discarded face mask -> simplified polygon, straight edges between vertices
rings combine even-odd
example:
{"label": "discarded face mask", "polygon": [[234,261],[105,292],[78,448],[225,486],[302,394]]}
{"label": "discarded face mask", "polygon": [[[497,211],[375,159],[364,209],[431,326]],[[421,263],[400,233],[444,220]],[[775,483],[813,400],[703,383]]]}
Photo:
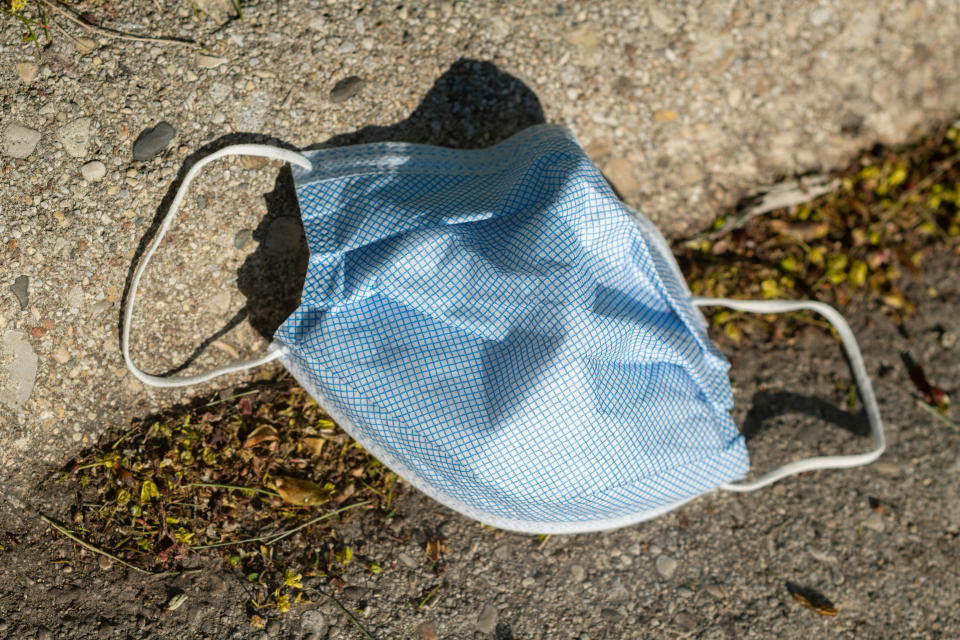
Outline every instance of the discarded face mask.
{"label": "discarded face mask", "polygon": [[[654,226],[619,200],[571,134],[560,126],[542,125],[527,129],[491,149],[465,151],[412,144],[380,143],[299,153],[262,145],[237,145],[215,152],[191,167],[132,279],[121,343],[128,368],[144,383],[159,386],[186,386],[278,359],[352,437],[405,480],[452,509],[496,527],[523,532],[570,533],[616,528],[658,516],[712,489],[751,490],[804,470],[857,466],[877,459],[884,447],[881,419],[856,341],[843,318],[829,306],[814,302],[747,301],[693,298],[665,241]],[[138,283],[195,175],[206,163],[229,154],[265,156],[290,162],[310,255],[300,306],[278,329],[267,355],[191,377],[169,378],[146,375],[129,359],[129,330]],[[811,308],[834,325],[846,349],[872,431],[874,449],[865,454],[814,458],[792,462],[748,484],[731,484],[750,468],[745,443],[729,415],[732,404],[727,361],[709,339],[698,305],[720,305],[763,314]]]}

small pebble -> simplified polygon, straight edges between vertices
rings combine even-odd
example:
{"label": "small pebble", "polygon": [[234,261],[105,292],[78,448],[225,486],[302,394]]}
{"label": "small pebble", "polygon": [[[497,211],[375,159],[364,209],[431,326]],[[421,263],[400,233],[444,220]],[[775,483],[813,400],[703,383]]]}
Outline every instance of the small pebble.
{"label": "small pebble", "polygon": [[21,275],[16,278],[10,288],[20,304],[21,311],[26,310],[29,302],[29,276]]}
{"label": "small pebble", "polygon": [[176,134],[175,130],[169,123],[162,121],[152,128],[146,129],[140,134],[134,144],[133,151],[133,156],[136,161],[145,161],[151,159],[167,147]]}
{"label": "small pebble", "polygon": [[495,630],[498,617],[497,609],[492,605],[486,605],[478,617],[477,622],[477,628],[483,633],[488,634],[492,634]]}
{"label": "small pebble", "polygon": [[330,101],[334,103],[341,103],[355,96],[366,84],[364,80],[356,76],[351,76],[339,81],[333,88],[330,93]]}
{"label": "small pebble", "polygon": [[103,162],[99,161],[92,161],[85,164],[81,167],[81,174],[85,181],[91,183],[96,182],[104,178],[106,172],[106,168]]}
{"label": "small pebble", "polygon": [[83,291],[80,285],[74,285],[68,292],[66,298],[67,303],[69,304],[71,309],[79,310],[82,306],[84,300]]}
{"label": "small pebble", "polygon": [[304,635],[315,634],[319,637],[324,637],[328,630],[328,623],[324,615],[318,609],[315,609],[304,612],[301,616],[300,621],[301,630]]}
{"label": "small pebble", "polygon": [[40,132],[16,123],[7,126],[4,132],[3,149],[5,154],[15,158],[26,158],[31,155],[41,137]]}
{"label": "small pebble", "polygon": [[696,629],[697,625],[696,619],[692,615],[685,613],[679,613],[674,620],[674,624],[679,631],[683,633],[691,633]]}
{"label": "small pebble", "polygon": [[706,585],[705,590],[706,592],[718,600],[722,600],[726,598],[726,590],[722,585],[714,583]]}
{"label": "small pebble", "polygon": [[656,5],[652,5],[648,9],[651,22],[659,29],[667,33],[671,32],[675,29],[673,22],[668,14],[664,11],[656,7]]}
{"label": "small pebble", "polygon": [[253,232],[248,229],[242,229],[236,233],[233,243],[235,248],[242,251],[253,239]]}
{"label": "small pebble", "polygon": [[703,173],[695,163],[691,162],[685,162],[681,168],[680,175],[682,182],[686,185],[691,185],[701,181],[703,177]]}
{"label": "small pebble", "polygon": [[863,526],[879,533],[883,532],[885,528],[885,523],[881,512],[875,511],[870,514],[870,516],[864,521]]}
{"label": "small pebble", "polygon": [[635,176],[633,166],[631,162],[625,158],[616,157],[610,159],[604,166],[603,171],[620,195],[625,196],[632,194],[639,190],[640,185]]}
{"label": "small pebble", "polygon": [[439,640],[438,632],[434,623],[429,621],[420,624],[416,628],[423,640]]}
{"label": "small pebble", "polygon": [[367,592],[363,587],[355,586],[348,586],[343,589],[343,594],[345,598],[357,600],[363,597]]}
{"label": "small pebble", "polygon": [[90,53],[98,47],[98,43],[94,40],[90,38],[75,38],[71,41],[75,49],[80,55],[85,55]]}
{"label": "small pebble", "polygon": [[86,156],[88,143],[90,138],[90,131],[92,120],[90,117],[82,117],[71,122],[60,128],[58,132],[58,136],[66,151],[70,156],[80,158]]}
{"label": "small pebble", "polygon": [[820,27],[826,24],[830,19],[832,14],[831,9],[824,7],[817,7],[809,11],[808,18],[810,24],[814,27]]}
{"label": "small pebble", "polygon": [[213,69],[227,62],[226,58],[206,55],[197,55],[197,66],[204,69]]}
{"label": "small pebble", "polygon": [[27,84],[29,84],[33,82],[39,70],[39,68],[37,64],[30,62],[21,62],[16,64],[17,73],[21,81]]}
{"label": "small pebble", "polygon": [[619,613],[616,609],[608,608],[602,608],[600,611],[600,617],[609,622],[617,622],[621,617]]}
{"label": "small pebble", "polygon": [[676,112],[672,110],[658,110],[653,113],[653,118],[654,122],[659,123],[671,123],[676,121],[678,117]]}
{"label": "small pebble", "polygon": [[666,555],[660,555],[656,561],[656,568],[662,577],[668,579],[672,578],[676,571],[678,564],[676,560]]}

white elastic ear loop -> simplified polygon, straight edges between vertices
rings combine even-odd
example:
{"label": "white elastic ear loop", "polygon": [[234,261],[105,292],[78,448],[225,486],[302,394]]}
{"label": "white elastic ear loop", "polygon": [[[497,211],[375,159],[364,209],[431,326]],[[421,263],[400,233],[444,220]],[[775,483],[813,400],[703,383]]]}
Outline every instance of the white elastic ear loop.
{"label": "white elastic ear loop", "polygon": [[191,182],[203,167],[214,160],[230,155],[245,155],[265,157],[284,161],[309,170],[313,167],[307,157],[297,152],[269,145],[255,144],[239,144],[225,147],[197,161],[186,174],[151,244],[144,254],[132,278],[124,312],[121,340],[122,354],[127,367],[133,375],[145,384],[160,387],[179,387],[201,383],[226,374],[245,370],[259,366],[275,359],[282,355],[282,349],[271,346],[267,353],[259,358],[236,362],[194,376],[172,377],[155,376],[145,373],[134,364],[129,353],[129,337],[133,311],[140,280],[151,258],[167,232]]}
{"label": "white elastic ear loop", "polygon": [[842,315],[829,305],[814,301],[744,300],[694,297],[692,302],[697,306],[720,306],[742,311],[765,314],[789,312],[806,309],[820,314],[833,325],[840,337],[862,400],[870,428],[874,447],[871,451],[862,454],[812,457],[785,464],[751,482],[728,483],[720,486],[724,489],[739,492],[753,491],[788,476],[812,470],[846,468],[869,464],[877,459],[886,448],[882,422],[875,396],[859,347],[852,331]]}

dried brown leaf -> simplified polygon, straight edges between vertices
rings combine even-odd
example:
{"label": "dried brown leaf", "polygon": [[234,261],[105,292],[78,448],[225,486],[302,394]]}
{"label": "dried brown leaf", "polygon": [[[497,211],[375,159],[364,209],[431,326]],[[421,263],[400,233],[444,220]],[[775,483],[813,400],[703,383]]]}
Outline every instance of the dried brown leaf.
{"label": "dried brown leaf", "polygon": [[822,594],[810,588],[787,582],[786,586],[791,595],[803,606],[823,616],[828,616],[832,617],[838,615],[838,610],[831,601]]}
{"label": "dried brown leaf", "polygon": [[268,442],[276,442],[280,440],[278,432],[271,425],[262,425],[249,434],[243,444],[243,448],[250,448]]}
{"label": "dried brown leaf", "polygon": [[829,232],[829,223],[826,221],[806,221],[789,223],[781,220],[771,220],[769,224],[772,231],[808,243],[826,236]]}
{"label": "dried brown leaf", "polygon": [[319,506],[329,501],[335,490],[331,485],[323,486],[308,480],[284,476],[279,476],[274,482],[274,488],[286,503],[301,506]]}
{"label": "dried brown leaf", "polygon": [[446,544],[446,539],[436,539],[434,540],[428,540],[425,548],[426,554],[430,560],[434,563],[438,562],[443,554],[447,553],[449,549]]}
{"label": "dried brown leaf", "polygon": [[938,387],[931,385],[926,376],[923,367],[918,363],[914,363],[910,370],[910,378],[922,395],[924,400],[929,404],[938,407],[944,404],[946,399],[946,394],[944,390]]}
{"label": "dried brown leaf", "polygon": [[320,456],[321,453],[326,440],[320,437],[306,437],[301,440],[304,447],[314,456]]}

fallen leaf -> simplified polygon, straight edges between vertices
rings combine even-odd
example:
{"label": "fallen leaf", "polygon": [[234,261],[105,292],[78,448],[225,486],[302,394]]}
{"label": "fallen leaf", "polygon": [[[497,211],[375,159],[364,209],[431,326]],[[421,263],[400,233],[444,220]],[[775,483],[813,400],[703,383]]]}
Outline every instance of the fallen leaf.
{"label": "fallen leaf", "polygon": [[438,562],[443,554],[449,551],[445,539],[437,539],[433,540],[428,540],[425,548],[426,554],[430,560],[434,563]]}
{"label": "fallen leaf", "polygon": [[160,497],[160,493],[156,484],[151,480],[146,480],[141,484],[140,499],[141,503],[146,503],[155,498]]}
{"label": "fallen leaf", "polygon": [[340,564],[347,565],[351,563],[353,559],[353,553],[352,549],[348,545],[339,551],[335,555],[336,559]]}
{"label": "fallen leaf", "polygon": [[771,230],[779,234],[784,235],[808,243],[826,236],[829,232],[829,223],[825,221],[805,221],[789,223],[789,222],[774,219],[770,221],[769,225]]}
{"label": "fallen leaf", "polygon": [[278,432],[271,425],[262,425],[249,434],[243,444],[243,448],[250,448],[263,443],[279,441],[280,439]]}
{"label": "fallen leaf", "polygon": [[135,482],[132,473],[128,470],[122,466],[117,466],[117,473],[122,482],[129,487],[133,488],[135,486]]}
{"label": "fallen leaf", "polygon": [[274,487],[284,501],[290,504],[301,506],[318,506],[329,501],[335,491],[335,487],[329,483],[323,486],[308,480],[284,476],[279,476],[274,482]]}
{"label": "fallen leaf", "polygon": [[165,611],[170,612],[174,611],[184,604],[184,602],[188,599],[188,595],[184,593],[180,593],[173,596],[168,602],[165,608]]}
{"label": "fallen leaf", "polygon": [[337,504],[342,504],[356,493],[356,485],[351,482],[336,496],[336,500]]}
{"label": "fallen leaf", "polygon": [[305,448],[314,456],[319,456],[321,453],[326,440],[324,438],[316,437],[305,437],[301,441]]}
{"label": "fallen leaf", "polygon": [[812,589],[788,582],[786,586],[791,595],[803,606],[810,609],[823,616],[828,616],[832,617],[838,615],[838,610],[830,600],[820,593]]}
{"label": "fallen leaf", "polygon": [[923,396],[924,400],[929,404],[936,406],[940,405],[944,402],[945,396],[945,390],[930,384],[920,363],[914,363],[910,370],[910,378]]}

